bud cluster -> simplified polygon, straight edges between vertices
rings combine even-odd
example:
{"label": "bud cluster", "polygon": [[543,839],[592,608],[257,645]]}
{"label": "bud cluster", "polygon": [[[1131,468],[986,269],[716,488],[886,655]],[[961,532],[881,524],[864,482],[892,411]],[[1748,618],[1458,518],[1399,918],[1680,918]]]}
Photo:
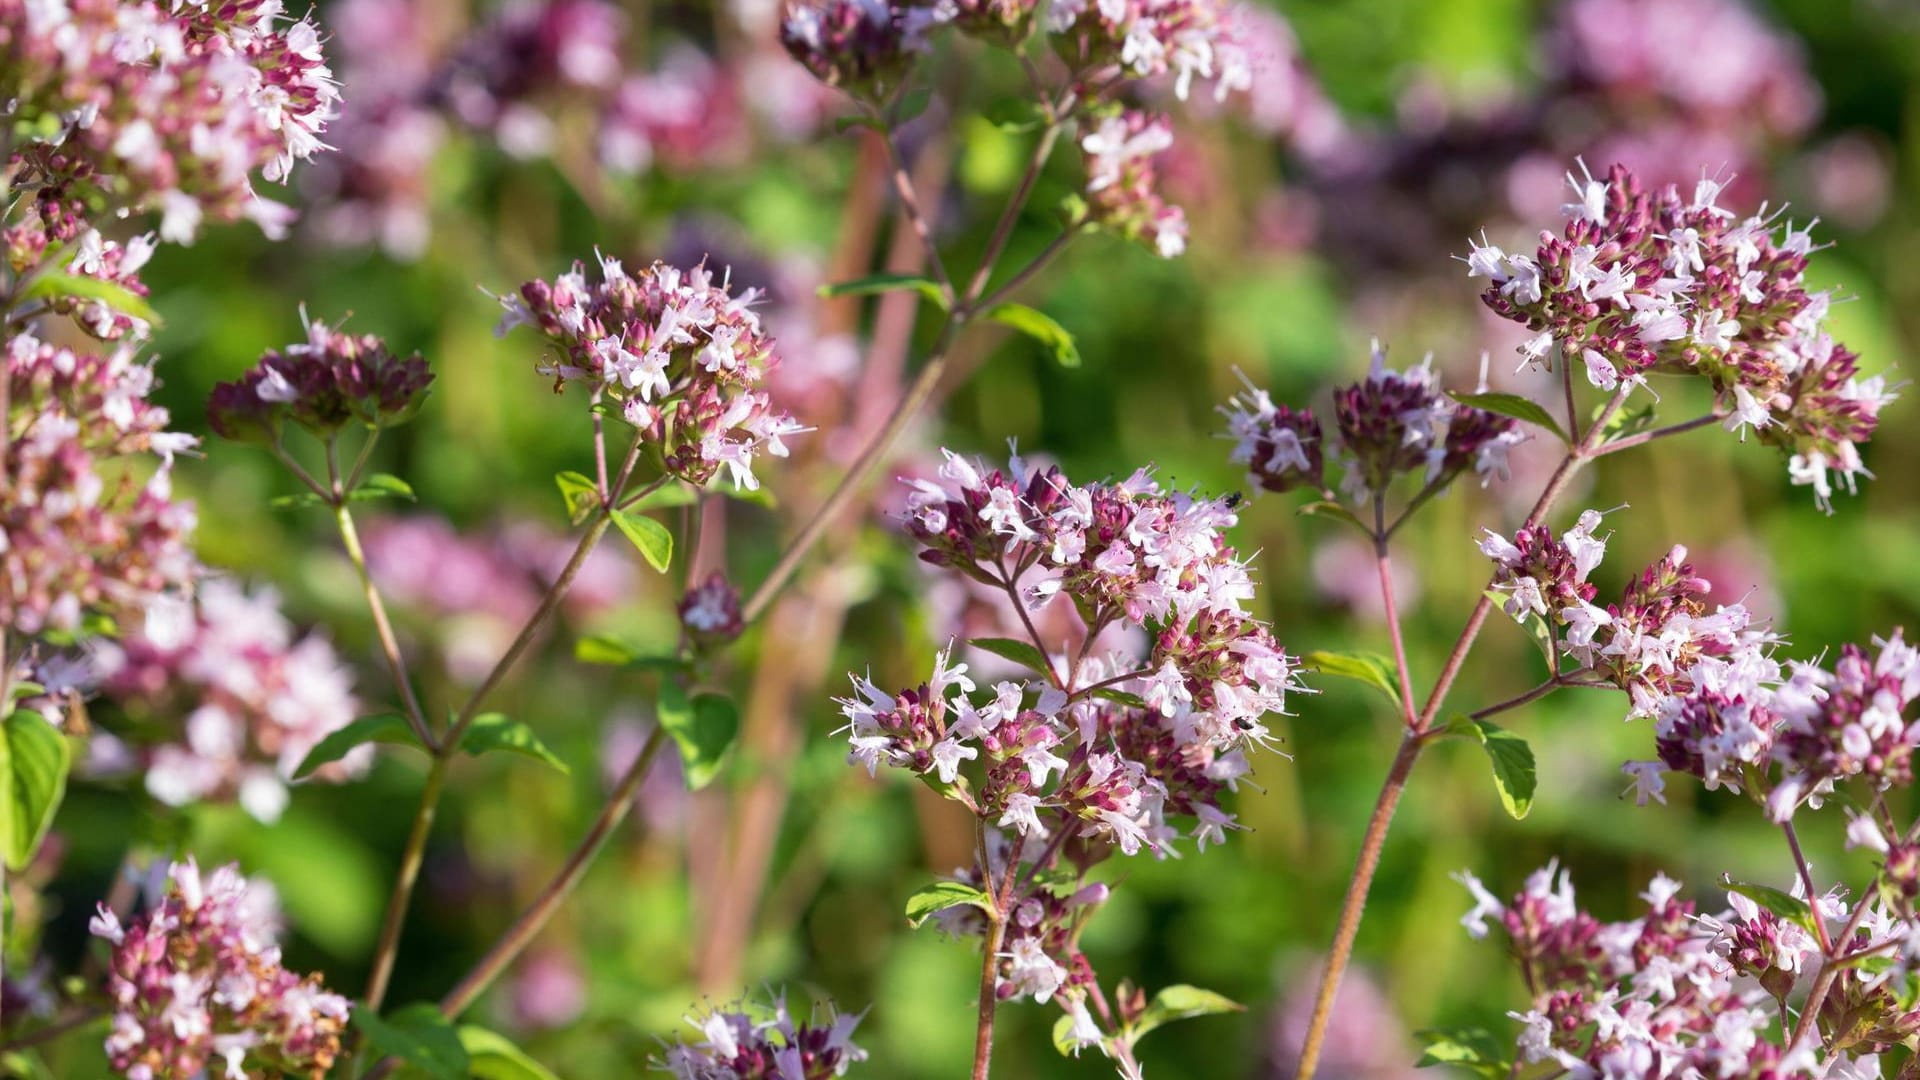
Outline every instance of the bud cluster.
{"label": "bud cluster", "polygon": [[239,380],[216,385],[208,404],[209,423],[216,433],[231,440],[265,446],[278,445],[288,422],[325,441],[355,421],[372,430],[411,420],[424,402],[434,377],[421,355],[397,356],[375,335],[348,335],[317,320],[306,319],[307,340],[265,353]]}
{"label": "bud cluster", "polygon": [[688,1017],[686,1022],[701,1032],[701,1042],[680,1042],[670,1047],[659,1066],[678,1080],[825,1080],[846,1075],[852,1065],[866,1060],[868,1054],[850,1040],[864,1014],[835,1014],[830,1006],[826,1019],[794,1020],[783,996],[774,999],[771,1009],[746,1003],[711,1008],[702,1014]]}
{"label": "bud cluster", "polygon": [[91,924],[92,933],[113,946],[107,988],[114,1012],[105,1048],[114,1069],[122,1075],[160,1080],[183,1080],[203,1076],[280,1075],[319,1078],[328,1074],[338,1059],[350,1009],[348,999],[325,990],[319,975],[301,976],[281,966],[277,900],[269,886],[249,882],[232,866],[222,867],[204,879],[192,857],[170,868],[166,893],[145,916],[126,925],[103,904]]}
{"label": "bud cluster", "polygon": [[[168,411],[147,399],[155,384],[150,366],[136,361],[129,343],[104,356],[55,346],[22,331],[5,339],[9,441],[0,476],[0,624],[31,636],[50,630],[74,633],[92,616],[112,620],[137,615],[162,594],[186,588],[196,566],[188,541],[195,519],[191,506],[171,498],[170,468],[175,455],[193,448],[194,438],[167,431]],[[143,483],[129,466],[151,453],[160,465]]]}
{"label": "bud cluster", "polygon": [[1247,389],[1221,408],[1235,445],[1231,461],[1249,466],[1248,482],[1267,491],[1282,492],[1296,488],[1325,491],[1324,462],[1330,461],[1342,467],[1341,490],[1359,504],[1382,495],[1401,474],[1418,474],[1429,487],[1441,488],[1471,469],[1484,483],[1508,477],[1508,452],[1527,437],[1515,419],[1455,402],[1442,391],[1429,358],[1403,372],[1386,367],[1384,347],[1375,341],[1367,378],[1334,391],[1335,442],[1328,446],[1312,409],[1293,411],[1241,376]]}
{"label": "bud cluster", "polygon": [[1470,276],[1489,280],[1482,299],[1494,311],[1537,332],[1521,351],[1537,360],[1557,345],[1564,362],[1580,361],[1593,385],[1609,391],[1657,373],[1701,375],[1711,384],[1728,431],[1753,430],[1760,439],[1787,452],[1792,482],[1812,486],[1821,506],[1829,506],[1834,472],[1849,489],[1864,470],[1858,447],[1874,433],[1880,408],[1894,396],[1882,377],[1859,379],[1856,358],[1825,332],[1830,294],[1810,291],[1804,277],[1813,243],[1806,229],[1774,225],[1779,214],[1741,218],[1717,204],[1724,184],[1702,177],[1688,199],[1674,185],[1649,194],[1630,171],[1616,164],[1603,180],[1569,177],[1576,199],[1564,208],[1570,220],[1562,236],[1543,233],[1535,255],[1510,254],[1491,244],[1475,244],[1466,260]]}
{"label": "bud cluster", "polygon": [[896,91],[904,81],[915,53],[925,49],[924,35],[933,15],[932,9],[918,9],[885,0],[799,0],[786,6],[781,25],[781,42],[790,54],[819,80],[863,101],[880,102]]}
{"label": "bud cluster", "polygon": [[17,95],[12,122],[46,133],[14,155],[24,178],[62,189],[70,185],[100,192],[117,203],[161,212],[160,236],[173,242],[190,242],[203,219],[229,221],[248,216],[272,234],[284,226],[292,211],[256,196],[250,179],[256,171],[273,181],[285,180],[294,165],[324,148],[322,137],[337,109],[338,91],[321,51],[320,31],[310,20],[286,23],[278,0],[242,0],[221,4],[70,0],[58,3],[0,1],[0,60]]}
{"label": "bud cluster", "polygon": [[787,456],[783,438],[806,430],[756,388],[778,359],[752,308],[759,294],[752,288],[736,296],[703,265],[685,271],[660,263],[629,275],[617,260],[601,258],[601,281],[589,285],[582,263],[553,281],[526,282],[518,295],[500,298],[506,312],[497,333],[525,324],[541,331],[560,354],[540,360],[537,370],[556,379],[556,389],[574,381],[614,401],[621,416],[658,450],[666,473],[701,487],[724,467],[736,487],[752,490],[760,485],[751,467],[756,453]]}
{"label": "bud cluster", "polygon": [[[96,734],[93,755],[102,771],[116,764],[141,766],[147,793],[173,807],[214,799],[234,799],[253,816],[268,823],[278,819],[288,800],[287,784],[310,751],[327,736],[356,717],[351,673],[325,639],[313,634],[297,639],[272,590],[263,588],[250,593],[228,579],[202,581],[192,604],[182,601],[152,607],[139,631],[97,647],[94,660],[102,694],[121,708],[131,722],[123,740]],[[372,756],[365,746],[315,774],[336,782],[363,773]]]}

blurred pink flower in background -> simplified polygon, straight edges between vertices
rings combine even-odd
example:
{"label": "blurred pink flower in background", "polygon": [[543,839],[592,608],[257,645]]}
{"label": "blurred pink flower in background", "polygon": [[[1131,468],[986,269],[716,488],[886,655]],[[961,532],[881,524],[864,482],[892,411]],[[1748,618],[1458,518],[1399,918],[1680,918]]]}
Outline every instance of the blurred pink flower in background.
{"label": "blurred pink flower in background", "polygon": [[[1317,1074],[1325,1080],[1408,1080],[1425,1074],[1411,1065],[1417,1056],[1408,1041],[1405,1025],[1369,971],[1348,969],[1336,995]],[[1293,1077],[1313,1009],[1320,973],[1316,965],[1297,965],[1287,981],[1270,1027],[1268,1080],[1289,1080]]]}
{"label": "blurred pink flower in background", "polygon": [[[1349,609],[1357,616],[1371,622],[1383,622],[1385,615],[1376,557],[1371,545],[1357,538],[1341,535],[1320,544],[1311,557],[1313,580],[1321,596],[1331,603]],[[1401,611],[1409,610],[1417,601],[1421,591],[1418,575],[1406,559],[1393,562],[1392,575],[1396,604]]]}
{"label": "blurred pink flower in background", "polygon": [[517,966],[508,994],[507,1009],[514,1023],[521,1028],[546,1029],[562,1027],[581,1017],[587,1003],[584,973],[572,951],[560,946],[542,945],[534,947]]}

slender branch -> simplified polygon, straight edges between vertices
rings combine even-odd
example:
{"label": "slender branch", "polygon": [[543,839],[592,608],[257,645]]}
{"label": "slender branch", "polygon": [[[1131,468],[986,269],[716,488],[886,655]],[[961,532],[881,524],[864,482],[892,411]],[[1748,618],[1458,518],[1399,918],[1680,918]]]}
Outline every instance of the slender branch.
{"label": "slender branch", "polygon": [[1658,439],[1691,431],[1720,421],[1722,417],[1716,413],[1710,413],[1695,419],[1643,432],[1601,444],[1592,452],[1591,457],[1601,457],[1648,443]]}
{"label": "slender branch", "polygon": [[921,207],[911,175],[900,152],[893,133],[890,129],[882,135],[891,168],[891,178],[905,215],[927,255],[929,264],[949,308],[953,307],[957,295],[933,237],[929,219]]}
{"label": "slender branch", "polygon": [[370,460],[373,449],[377,445],[382,429],[376,427],[369,430],[346,476],[345,490],[350,492],[358,488],[363,473]]}
{"label": "slender branch", "polygon": [[344,501],[335,506],[335,518],[345,550],[356,571],[390,672],[402,699],[405,714],[415,736],[430,753],[437,753],[438,744],[412,686],[410,677],[381,594],[372,578],[350,510]]}
{"label": "slender branch", "polygon": [[561,870],[466,976],[440,1002],[441,1011],[452,1018],[466,1009],[528,947],[579,882],[607,840],[630,813],[639,788],[665,741],[663,728],[656,726],[600,811],[591,827]]}
{"label": "slender branch", "polygon": [[1081,231],[1082,225],[1072,224],[1052,240],[1029,262],[1001,285],[990,292],[977,302],[976,307],[982,311],[990,310],[1028,282],[1049,264]]}
{"label": "slender branch", "polygon": [[[525,652],[564,599],[572,583],[611,522],[611,505],[603,505],[602,509],[595,515],[570,558],[508,648],[469,699],[448,731],[442,749],[448,752],[458,747],[462,737],[479,713],[481,706]],[[611,487],[611,500],[619,498],[637,462],[642,445],[642,437],[636,436],[628,455]]]}
{"label": "slender branch", "polygon": [[280,442],[276,441],[270,448],[275,457],[315,494],[325,500],[330,500],[334,497],[329,487],[318,480],[288,452]]}
{"label": "slender branch", "polygon": [[947,352],[960,324],[951,315],[929,358],[876,436],[866,445],[835,488],[787,546],[779,560],[742,608],[743,621],[750,624],[762,615],[839,512],[851,500],[899,436],[914,419],[938,383],[947,362]]}
{"label": "slender branch", "polygon": [[[1483,592],[1472,610],[1421,711],[1403,741],[1386,778],[1369,822],[1343,904],[1295,1075],[1298,1080],[1311,1080],[1316,1070],[1341,977],[1347,965],[1393,815],[1408,778],[1427,739],[1427,735],[1492,608],[1492,600]],[[1593,451],[1610,418],[1623,406],[1632,385],[1622,385],[1602,410],[1582,440],[1571,448],[1543,489],[1521,529],[1531,528],[1542,520]]]}
{"label": "slender branch", "polygon": [[[966,294],[956,296],[914,192],[914,186],[890,132],[885,136],[895,184],[907,216],[923,245],[950,309],[927,361],[880,431],[862,450],[840,482],[786,548],[770,572],[743,606],[742,617],[747,624],[757,620],[795,571],[813,545],[929,399],[946,368],[949,350],[958,334],[980,308],[979,300],[1015,222],[1062,130],[1061,111],[1048,102],[1050,120],[1008,206],[1003,212]],[[1024,272],[1011,285],[1025,280]],[[1051,259],[1051,249],[1043,254]]]}
{"label": "slender branch", "polygon": [[[1469,714],[1471,719],[1480,720],[1527,705],[1546,696],[1555,690],[1568,685],[1581,685],[1568,683],[1562,677],[1555,677],[1515,697],[1486,707]],[[1429,735],[1442,729],[1433,728],[1428,731]]]}
{"label": "slender branch", "polygon": [[448,758],[436,754],[431,761],[418,808],[408,835],[385,912],[365,995],[366,1008],[377,1014],[388,990],[405,919],[424,859],[424,854],[446,777]]}
{"label": "slender branch", "polygon": [[1066,689],[1071,683],[1071,673],[1066,680],[1055,670],[1045,642],[1018,594],[1014,577],[1007,572],[1003,558],[997,558],[996,563],[1001,575],[1000,585],[1012,604],[1026,632],[1045,663],[1048,680],[1057,688]]}
{"label": "slender branch", "polygon": [[1583,437],[1581,432],[1570,359],[1562,348],[1560,367],[1568,427],[1568,437],[1576,445],[1582,442]]}
{"label": "slender branch", "polygon": [[1355,869],[1345,895],[1332,947],[1322,976],[1296,1076],[1308,1080],[1316,1068],[1342,974],[1347,966],[1362,918],[1373,875],[1378,865],[1389,827],[1408,778],[1425,742],[1419,733],[1410,730],[1405,733],[1366,827]]}
{"label": "slender branch", "polygon": [[1781,828],[1790,849],[1810,906],[1814,913],[1813,921],[1822,955],[1828,957],[1834,956],[1834,945],[1828,934],[1824,919],[1818,916],[1817,900],[1818,894],[1808,862],[1805,858],[1793,824],[1790,820],[1781,822]]}
{"label": "slender branch", "polygon": [[[530,945],[579,882],[607,840],[629,814],[639,788],[664,743],[664,729],[656,726],[638,755],[609,796],[596,819],[566,863],[529,906],[464,977],[439,1003],[439,1010],[449,1018],[456,1017],[492,985],[511,963]],[[398,1058],[385,1058],[367,1073],[366,1080],[379,1080],[392,1074],[401,1065]]]}
{"label": "slender branch", "polygon": [[1376,493],[1373,502],[1376,561],[1386,623],[1388,628],[1399,681],[1404,724],[1411,730],[1416,724],[1417,720],[1412,694],[1411,676],[1394,594],[1389,547],[1385,534],[1384,509],[1384,493]]}
{"label": "slender branch", "polygon": [[1449,481],[1441,478],[1437,478],[1423,487],[1406,505],[1390,526],[1384,530],[1383,537],[1390,540],[1407,522],[1417,510],[1446,487]]}
{"label": "slender branch", "polygon": [[[1004,940],[1005,926],[1011,915],[1011,903],[1019,861],[1018,852],[1017,848],[1008,851],[1004,880],[995,897],[994,910],[990,917],[989,933],[983,951],[972,1080],[988,1080],[992,1047],[994,1021],[997,1003],[997,980],[999,949]],[[991,887],[991,867],[984,859],[986,846],[982,840],[982,879]],[[984,838],[985,823],[982,819],[981,833]]]}

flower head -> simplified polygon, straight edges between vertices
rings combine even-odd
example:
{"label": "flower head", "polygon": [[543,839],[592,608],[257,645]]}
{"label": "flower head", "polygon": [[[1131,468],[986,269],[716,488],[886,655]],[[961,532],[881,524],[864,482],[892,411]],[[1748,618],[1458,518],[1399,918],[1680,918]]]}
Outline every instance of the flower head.
{"label": "flower head", "polygon": [[221,1069],[220,1075],[323,1075],[335,1065],[351,1007],[346,998],[324,990],[320,975],[300,976],[281,966],[277,901],[270,887],[248,881],[231,865],[203,876],[191,857],[170,867],[166,892],[145,916],[126,925],[103,904],[90,929],[113,947],[107,989],[114,1011],[105,1051],[118,1074],[164,1080],[189,1080]]}

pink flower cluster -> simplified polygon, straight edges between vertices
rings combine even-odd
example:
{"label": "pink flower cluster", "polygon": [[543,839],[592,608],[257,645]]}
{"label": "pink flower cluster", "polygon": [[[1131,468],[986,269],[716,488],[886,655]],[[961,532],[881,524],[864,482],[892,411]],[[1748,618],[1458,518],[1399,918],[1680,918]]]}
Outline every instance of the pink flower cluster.
{"label": "pink flower cluster", "polygon": [[1172,130],[1167,118],[1128,108],[1089,122],[1089,130],[1081,139],[1086,180],[1087,219],[1127,239],[1147,242],[1161,257],[1172,258],[1184,253],[1187,242],[1187,223],[1183,209],[1165,202],[1159,193],[1156,158],[1173,146]]}
{"label": "pink flower cluster", "polygon": [[497,332],[502,335],[515,326],[530,325],[545,334],[561,355],[541,358],[537,371],[556,378],[556,387],[575,381],[617,403],[621,415],[657,449],[667,473],[701,487],[724,467],[735,486],[752,491],[760,485],[751,467],[756,454],[786,457],[784,438],[806,430],[756,388],[778,359],[752,308],[758,297],[757,289],[736,295],[703,264],[686,271],[659,263],[631,275],[615,260],[600,258],[601,281],[589,284],[583,264],[552,282],[535,280],[522,286],[519,295],[500,298],[506,313]]}
{"label": "pink flower cluster", "polygon": [[1120,483],[1071,484],[1056,468],[1030,470],[1017,455],[1003,471],[949,452],[938,480],[917,480],[908,502],[908,530],[926,548],[921,559],[1005,589],[1036,610],[1062,596],[1069,600],[1094,637],[1112,625],[1140,626],[1153,637],[1137,679],[1147,706],[1173,721],[1185,740],[1224,749],[1239,743],[1265,741],[1264,714],[1284,711],[1286,692],[1296,686],[1294,660],[1276,643],[1269,629],[1247,615],[1242,605],[1253,596],[1252,580],[1222,533],[1237,522],[1233,501],[1164,491],[1145,468]]}
{"label": "pink flower cluster", "polygon": [[319,1078],[328,1074],[338,1059],[351,1005],[346,998],[324,990],[320,975],[301,976],[281,966],[277,901],[269,886],[249,882],[232,866],[222,867],[204,879],[192,858],[170,867],[167,891],[145,916],[126,925],[104,903],[90,925],[93,934],[113,946],[107,989],[114,1011],[105,1049],[115,1071],[131,1080],[188,1080],[218,1071],[221,1076],[287,1075]]}
{"label": "pink flower cluster", "polygon": [[[195,520],[191,505],[171,498],[170,468],[175,455],[193,449],[194,438],[166,431],[168,411],[148,400],[154,381],[150,366],[135,361],[130,343],[105,356],[54,346],[22,331],[4,340],[10,446],[0,466],[0,567],[0,624],[31,636],[48,631],[75,632],[92,616],[113,620],[138,615],[160,595],[185,589],[197,567],[188,543]],[[160,464],[144,483],[121,467],[151,453]]]}
{"label": "pink flower cluster", "polygon": [[[1240,743],[1209,740],[1188,724],[1154,709],[1028,682],[1005,680],[979,695],[963,664],[954,664],[942,653],[927,684],[895,694],[884,693],[867,678],[853,677],[855,696],[839,699],[851,748],[848,760],[875,772],[882,763],[914,772],[964,796],[981,816],[1030,840],[1045,841],[1059,828],[1076,838],[1114,846],[1129,856],[1145,848],[1165,857],[1181,833],[1168,816],[1191,819],[1191,835],[1199,848],[1222,842],[1235,817],[1219,807],[1220,796],[1250,770]],[[1083,666],[1088,685],[1100,685],[1117,665],[1089,660]],[[977,785],[962,771],[976,761]]]}
{"label": "pink flower cluster", "polygon": [[[313,635],[298,638],[270,588],[248,592],[229,579],[213,578],[201,582],[194,601],[154,606],[138,632],[96,647],[94,661],[102,692],[133,720],[125,741],[103,733],[96,735],[95,758],[101,770],[120,763],[140,766],[148,794],[171,807],[231,797],[259,821],[276,821],[289,800],[287,785],[313,746],[357,716],[351,673],[324,638]],[[363,772],[372,758],[364,749],[316,774],[326,779],[343,780]]]}
{"label": "pink flower cluster", "polygon": [[1323,463],[1330,460],[1342,468],[1341,490],[1359,504],[1384,494],[1401,474],[1418,474],[1431,487],[1443,487],[1471,469],[1485,483],[1508,477],[1508,453],[1527,438],[1517,420],[1456,402],[1443,393],[1429,359],[1403,373],[1386,367],[1384,349],[1375,341],[1368,377],[1334,392],[1334,411],[1338,440],[1325,446],[1321,425],[1310,408],[1296,411],[1274,403],[1269,393],[1242,378],[1248,388],[1221,408],[1235,443],[1231,461],[1249,466],[1248,483],[1267,491],[1282,492],[1296,488],[1326,491]]}
{"label": "pink flower cluster", "polygon": [[[1522,892],[1504,904],[1468,872],[1456,875],[1476,900],[1463,922],[1475,939],[1487,936],[1489,920],[1499,921],[1534,997],[1529,1010],[1508,1014],[1520,1024],[1515,1068],[1542,1064],[1576,1078],[1635,1077],[1663,1080],[1691,1077],[1804,1077],[1858,1080],[1879,1076],[1875,1054],[1899,1038],[1849,1040],[1849,1052],[1820,1052],[1820,1039],[1803,1040],[1791,1049],[1776,1022],[1795,983],[1818,966],[1819,950],[1809,931],[1730,891],[1731,910],[1716,917],[1696,916],[1693,903],[1679,900],[1680,885],[1657,875],[1643,894],[1647,914],[1624,922],[1603,922],[1578,907],[1569,876],[1552,863],[1530,877]],[[1871,1031],[1876,1023],[1912,1030],[1920,1018],[1904,1015],[1887,992],[1875,997],[1874,978],[1856,970],[1843,976],[1832,1001],[1864,1006],[1849,1018]],[[1830,896],[1814,903],[1820,918],[1846,913],[1845,905]]]}
{"label": "pink flower cluster", "polygon": [[1829,506],[1835,472],[1849,489],[1865,470],[1859,452],[1893,393],[1882,377],[1859,379],[1856,358],[1824,331],[1831,297],[1808,290],[1804,276],[1812,242],[1806,229],[1775,228],[1776,214],[1741,218],[1716,204],[1724,184],[1703,177],[1688,197],[1672,186],[1650,195],[1626,169],[1615,165],[1604,180],[1569,177],[1576,200],[1564,207],[1570,221],[1561,237],[1544,233],[1535,255],[1509,254],[1490,244],[1475,244],[1466,259],[1470,276],[1489,280],[1483,299],[1492,310],[1537,332],[1521,351],[1535,361],[1557,346],[1563,362],[1580,362],[1593,385],[1608,391],[1658,373],[1701,375],[1713,386],[1728,431],[1752,429],[1762,441],[1786,451],[1793,483],[1811,485],[1821,506]]}
{"label": "pink flower cluster", "polygon": [[16,90],[15,119],[52,134],[15,152],[25,178],[98,190],[115,203],[161,212],[160,236],[174,242],[190,242],[204,218],[227,222],[248,216],[272,234],[285,225],[292,211],[255,195],[251,178],[256,171],[273,181],[285,180],[295,164],[321,151],[327,124],[337,110],[338,91],[322,54],[320,32],[311,21],[285,22],[279,0],[237,0],[227,3],[122,3],[115,0],[8,0],[0,5],[0,54]]}
{"label": "pink flower cluster", "polygon": [[424,402],[433,377],[421,355],[396,356],[378,336],[345,334],[317,320],[304,319],[307,340],[267,353],[239,380],[215,386],[208,405],[210,427],[226,439],[268,446],[278,445],[288,421],[317,437],[329,438],[354,421],[370,428],[387,427],[410,420]]}
{"label": "pink flower cluster", "polygon": [[835,1014],[830,1010],[824,1023],[818,1020],[795,1021],[783,996],[775,999],[770,1010],[743,1003],[687,1017],[687,1022],[702,1033],[700,1042],[681,1042],[670,1047],[659,1065],[677,1080],[825,1080],[846,1075],[852,1065],[867,1059],[867,1053],[850,1040],[864,1014]]}
{"label": "pink flower cluster", "polygon": [[1237,13],[1218,0],[1058,0],[1048,8],[1048,27],[1055,50],[1079,71],[1113,64],[1135,78],[1151,78],[1172,74],[1176,96],[1187,99],[1194,79],[1214,80],[1216,99],[1249,87],[1252,81],[1252,60],[1241,39]]}

